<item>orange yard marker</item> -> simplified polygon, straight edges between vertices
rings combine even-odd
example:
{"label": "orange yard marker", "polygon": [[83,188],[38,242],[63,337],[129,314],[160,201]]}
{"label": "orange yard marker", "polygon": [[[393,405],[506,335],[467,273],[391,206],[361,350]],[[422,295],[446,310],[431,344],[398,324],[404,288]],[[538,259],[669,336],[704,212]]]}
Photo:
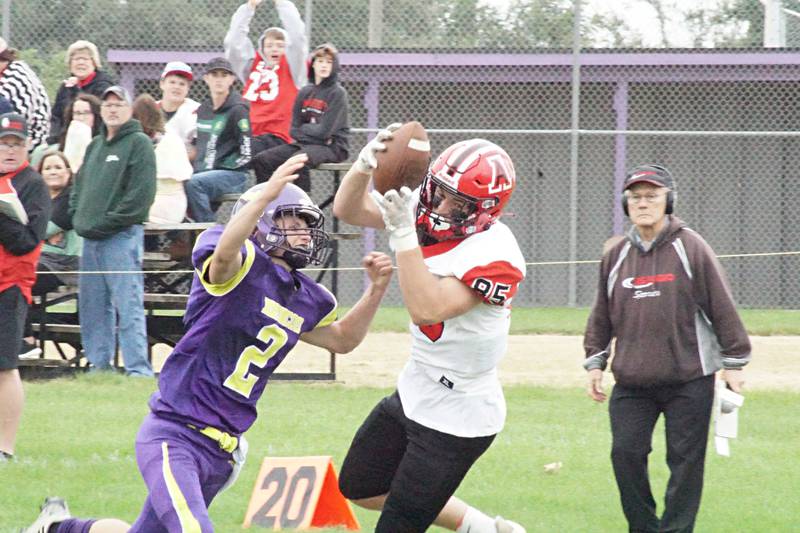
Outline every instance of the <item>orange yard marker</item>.
{"label": "orange yard marker", "polygon": [[311,456],[309,457],[265,457],[255,483],[243,525],[246,529],[252,525],[275,530],[286,529],[306,529],[338,526],[357,531],[360,527],[348,503],[339,490],[337,477],[331,458],[327,456]]}

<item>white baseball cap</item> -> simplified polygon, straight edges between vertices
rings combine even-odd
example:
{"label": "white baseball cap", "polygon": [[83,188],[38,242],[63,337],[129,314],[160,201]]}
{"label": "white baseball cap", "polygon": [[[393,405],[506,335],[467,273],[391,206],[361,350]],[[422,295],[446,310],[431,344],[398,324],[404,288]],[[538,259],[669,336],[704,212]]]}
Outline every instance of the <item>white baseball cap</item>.
{"label": "white baseball cap", "polygon": [[193,78],[193,73],[191,67],[186,63],[179,61],[172,61],[167,63],[161,75],[162,80],[169,75],[177,75],[185,78],[192,82]]}

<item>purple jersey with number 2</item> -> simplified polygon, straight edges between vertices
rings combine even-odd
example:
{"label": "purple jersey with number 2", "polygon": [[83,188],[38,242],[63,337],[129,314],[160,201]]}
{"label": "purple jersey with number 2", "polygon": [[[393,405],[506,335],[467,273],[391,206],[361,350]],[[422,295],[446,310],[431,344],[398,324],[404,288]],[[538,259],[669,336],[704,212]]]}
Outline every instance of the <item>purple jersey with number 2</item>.
{"label": "purple jersey with number 2", "polygon": [[192,258],[196,271],[184,319],[188,330],[165,362],[159,378],[159,387],[150,400],[150,408],[158,416],[203,427],[211,426],[234,435],[241,435],[253,424],[257,415],[256,405],[270,376],[299,340],[300,334],[332,323],[335,319],[337,302],[329,291],[299,271],[288,271],[273,262],[270,257],[248,240],[242,248],[243,265],[236,276],[225,284],[213,285],[206,280],[210,259],[223,230],[222,226],[209,229],[199,236],[192,253]]}

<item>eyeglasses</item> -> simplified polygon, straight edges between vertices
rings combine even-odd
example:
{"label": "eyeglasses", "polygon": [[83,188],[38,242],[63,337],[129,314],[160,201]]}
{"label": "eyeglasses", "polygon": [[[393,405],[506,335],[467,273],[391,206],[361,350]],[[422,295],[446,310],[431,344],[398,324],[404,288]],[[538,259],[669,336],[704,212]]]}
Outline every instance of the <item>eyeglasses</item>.
{"label": "eyeglasses", "polygon": [[124,103],[103,103],[102,102],[101,107],[105,109],[121,109],[128,106],[128,104]]}
{"label": "eyeglasses", "polygon": [[[73,116],[86,116],[93,115],[93,112],[91,111],[74,111],[73,114]],[[110,107],[108,106],[103,106],[106,107]]]}
{"label": "eyeglasses", "polygon": [[14,150],[25,147],[25,143],[0,143],[0,149],[2,150],[11,151],[9,150]]}
{"label": "eyeglasses", "polygon": [[648,193],[643,195],[633,194],[627,195],[627,199],[629,203],[638,203],[644,200],[648,204],[653,204],[660,200],[665,194]]}

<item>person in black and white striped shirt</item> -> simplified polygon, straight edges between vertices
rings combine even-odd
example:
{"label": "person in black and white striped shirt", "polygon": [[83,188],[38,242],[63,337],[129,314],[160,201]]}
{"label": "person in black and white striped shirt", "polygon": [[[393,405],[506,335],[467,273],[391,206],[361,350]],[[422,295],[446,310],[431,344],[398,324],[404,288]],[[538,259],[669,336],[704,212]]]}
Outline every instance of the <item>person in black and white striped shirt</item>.
{"label": "person in black and white striped shirt", "polygon": [[30,145],[27,150],[32,151],[40,145],[45,144],[50,128],[49,124],[51,107],[49,99],[43,84],[28,64],[18,59],[18,51],[10,47],[4,39],[0,38],[0,97],[6,98],[11,104],[13,110],[26,118],[29,130]]}

